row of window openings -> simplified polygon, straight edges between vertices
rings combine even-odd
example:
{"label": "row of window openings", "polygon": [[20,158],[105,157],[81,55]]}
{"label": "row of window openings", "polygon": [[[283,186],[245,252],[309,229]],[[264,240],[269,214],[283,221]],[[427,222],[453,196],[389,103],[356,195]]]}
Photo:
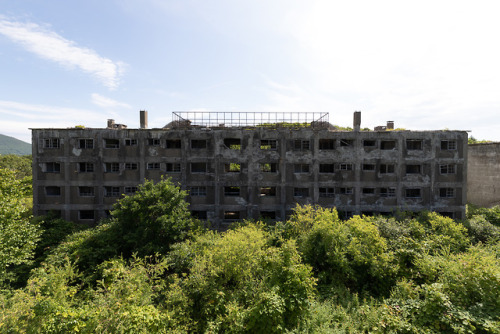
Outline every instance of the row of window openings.
{"label": "row of window openings", "polygon": [[[121,191],[121,187],[117,186],[106,186],[102,189],[104,189],[104,197],[118,197],[122,194]],[[95,187],[83,186],[78,187],[79,196],[84,197],[95,197]],[[55,186],[45,186],[45,192],[47,196],[61,196],[61,187]],[[124,194],[128,195],[133,194],[139,189],[135,186],[125,186],[124,189]]]}
{"label": "row of window openings", "polygon": [[[304,140],[298,139],[293,141],[293,150],[311,150],[311,140]],[[319,150],[332,150],[336,148],[335,139],[319,139]],[[224,141],[224,146],[230,149],[241,150],[241,140],[237,138],[226,138]],[[277,150],[278,144],[278,140],[260,140],[260,149],[265,150]],[[423,150],[423,140],[419,140],[407,139],[406,146],[407,150]],[[60,138],[48,138],[43,140],[44,148],[60,148]],[[94,149],[94,139],[79,139],[77,144],[79,149]],[[380,140],[380,150],[392,150],[396,148],[396,140]],[[457,144],[455,140],[441,140],[441,150],[457,150]],[[207,148],[207,140],[191,139],[191,149],[203,149]],[[104,148],[115,149],[120,147],[120,139],[104,139]],[[165,140],[165,148],[170,149],[181,149],[181,139]],[[350,139],[339,139],[339,147],[349,147],[354,145],[354,140]],[[148,138],[148,146],[161,146],[161,139],[153,138]],[[377,141],[375,140],[363,140],[363,147],[377,147]],[[138,140],[136,139],[124,139],[125,146],[138,146]]]}
{"label": "row of window openings", "polygon": [[[456,165],[452,164],[444,164],[439,166],[440,170],[440,174],[456,174]],[[203,173],[207,171],[207,163],[191,163],[191,172],[196,173]],[[276,173],[278,169],[277,163],[262,163],[259,170],[266,172]],[[181,163],[165,163],[165,172],[181,173]],[[406,174],[422,174],[422,165],[418,164],[406,165]],[[230,163],[223,166],[226,173],[241,172],[241,164],[237,163]],[[395,172],[395,164],[381,164],[378,171],[382,174],[391,174]],[[45,170],[48,173],[60,173],[60,163],[52,162],[47,162]],[[78,164],[79,172],[94,172],[94,163],[83,162]],[[294,173],[310,173],[310,164],[294,164]],[[115,173],[120,171],[120,163],[105,163],[105,172],[110,173]],[[319,173],[335,173],[335,164],[320,164],[319,169]],[[147,163],[146,168],[149,170],[157,170],[161,169],[161,165],[158,161],[153,163]],[[353,171],[353,164],[338,164],[338,170],[345,171]],[[376,165],[374,164],[362,164],[362,171],[376,171]],[[138,170],[138,163],[124,163],[125,170]]]}

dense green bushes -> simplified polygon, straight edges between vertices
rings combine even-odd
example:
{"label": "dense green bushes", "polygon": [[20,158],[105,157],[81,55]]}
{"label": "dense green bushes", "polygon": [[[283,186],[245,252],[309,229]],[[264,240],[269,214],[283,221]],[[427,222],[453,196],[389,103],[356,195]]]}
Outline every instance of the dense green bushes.
{"label": "dense green bushes", "polygon": [[[0,297],[0,332],[4,333],[188,333],[279,333],[283,332],[298,333],[500,333],[500,253],[499,230],[500,212],[498,208],[469,210],[467,220],[461,223],[428,211],[413,217],[400,214],[397,218],[356,216],[347,220],[341,220],[335,210],[309,206],[297,207],[288,221],[269,225],[257,222],[243,222],[224,233],[205,230],[189,214],[183,192],[166,180],[155,184],[147,181],[134,197],[126,197],[117,204],[110,219],[95,228],[80,230],[73,224],[56,219],[29,220],[26,212],[22,224],[34,227],[30,246],[18,263],[33,261],[21,270],[9,270],[25,287],[4,289]],[[4,263],[4,268],[23,268]],[[33,268],[28,277],[26,269]]]}

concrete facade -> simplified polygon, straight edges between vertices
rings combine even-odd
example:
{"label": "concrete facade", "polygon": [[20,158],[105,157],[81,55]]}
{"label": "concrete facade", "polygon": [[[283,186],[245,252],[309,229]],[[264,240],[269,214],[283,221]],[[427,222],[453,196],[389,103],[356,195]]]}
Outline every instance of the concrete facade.
{"label": "concrete facade", "polygon": [[63,218],[74,221],[93,223],[107,215],[113,204],[124,194],[133,193],[144,179],[159,180],[164,174],[189,192],[188,201],[194,214],[203,219],[209,220],[214,228],[224,228],[233,221],[248,218],[285,219],[296,204],[317,204],[327,207],[335,207],[346,217],[355,214],[389,214],[397,210],[432,210],[457,218],[464,218],[467,190],[467,133],[463,131],[337,131],[330,126],[308,127],[196,127],[189,123],[178,126],[171,123],[169,128],[153,129],[130,129],[113,123],[111,127],[103,129],[32,129],[34,209],[35,215],[43,214],[51,210],[60,211]]}
{"label": "concrete facade", "polygon": [[478,144],[472,144],[468,146],[468,161],[467,198],[469,203],[483,207],[491,207],[496,205],[500,205],[500,143],[480,143]]}

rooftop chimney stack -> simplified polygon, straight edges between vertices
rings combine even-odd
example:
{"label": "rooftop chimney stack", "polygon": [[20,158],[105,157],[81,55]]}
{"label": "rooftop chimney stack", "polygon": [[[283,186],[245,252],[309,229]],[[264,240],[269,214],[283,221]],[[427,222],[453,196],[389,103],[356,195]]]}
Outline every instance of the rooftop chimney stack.
{"label": "rooftop chimney stack", "polygon": [[115,123],[114,119],[108,119],[107,122],[107,128],[114,128]]}
{"label": "rooftop chimney stack", "polygon": [[387,121],[387,124],[386,129],[389,130],[393,130],[394,128],[394,121]]}
{"label": "rooftop chimney stack", "polygon": [[148,114],[146,110],[140,110],[140,128],[143,129],[147,129],[148,127]]}
{"label": "rooftop chimney stack", "polygon": [[354,116],[353,125],[354,131],[360,131],[361,121],[361,111],[356,111],[354,112]]}

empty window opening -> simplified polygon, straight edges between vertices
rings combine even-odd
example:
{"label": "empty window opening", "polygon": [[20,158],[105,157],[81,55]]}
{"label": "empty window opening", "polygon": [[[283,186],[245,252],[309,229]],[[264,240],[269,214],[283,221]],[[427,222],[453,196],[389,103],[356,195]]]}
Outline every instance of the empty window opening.
{"label": "empty window opening", "polygon": [[260,211],[259,215],[260,217],[261,218],[265,220],[267,219],[274,220],[276,219],[276,211]]}
{"label": "empty window opening", "polygon": [[260,143],[260,149],[263,150],[277,150],[277,140],[261,140]]}
{"label": "empty window opening", "polygon": [[117,139],[105,139],[105,148],[108,149],[114,149],[119,148],[119,140]]}
{"label": "empty window opening", "polygon": [[128,170],[137,170],[138,168],[138,163],[125,163],[125,169]]}
{"label": "empty window opening", "polygon": [[440,197],[443,198],[454,198],[455,196],[455,189],[453,188],[440,188]]}
{"label": "empty window opening", "polygon": [[237,138],[225,138],[224,141],[224,145],[228,148],[234,150],[241,150],[241,139]]}
{"label": "empty window opening", "polygon": [[335,149],[335,140],[333,139],[319,139],[319,149],[322,150],[331,150]]}
{"label": "empty window opening", "polygon": [[237,163],[229,163],[224,165],[225,171],[227,173],[239,173],[241,170],[241,164]]}
{"label": "empty window opening", "polygon": [[106,186],[104,187],[105,191],[105,197],[119,197],[120,195],[120,187],[112,186]]}
{"label": "empty window opening", "polygon": [[418,140],[408,139],[407,141],[406,139],[406,144],[407,150],[422,150],[423,148],[423,144],[422,140]]}
{"label": "empty window opening", "polygon": [[408,198],[421,198],[421,189],[417,188],[410,188],[405,190],[405,197]]}
{"label": "empty window opening", "polygon": [[421,172],[421,165],[406,165],[406,174],[420,174]]}
{"label": "empty window opening", "polygon": [[225,186],[224,189],[224,196],[226,196],[231,197],[240,196],[240,187],[234,186]]}
{"label": "empty window opening", "polygon": [[456,166],[452,164],[447,164],[443,165],[440,165],[440,173],[443,174],[455,174],[456,172]]}
{"label": "empty window opening", "polygon": [[159,170],[160,168],[160,163],[158,162],[155,162],[151,163],[147,163],[147,169],[150,170]]}
{"label": "empty window opening", "polygon": [[50,173],[60,173],[60,163],[56,162],[47,162],[49,163],[45,163],[45,172]]}
{"label": "empty window opening", "polygon": [[343,187],[339,188],[339,194],[353,194],[353,188],[351,187]]}
{"label": "empty window opening", "polygon": [[340,146],[343,147],[352,147],[354,144],[354,140],[350,139],[341,139],[340,142]]}
{"label": "empty window opening", "polygon": [[396,148],[396,141],[392,140],[387,140],[385,141],[381,141],[380,145],[380,149],[383,150],[392,150]]}
{"label": "empty window opening", "polygon": [[94,220],[95,218],[95,214],[93,210],[79,210],[79,219],[82,220]]}
{"label": "empty window opening", "polygon": [[44,188],[46,189],[45,190],[46,196],[60,196],[61,194],[61,188],[57,186],[48,186]]}
{"label": "empty window opening", "polygon": [[456,141],[454,140],[444,140],[442,141],[441,142],[441,150],[456,150],[457,146]]}
{"label": "empty window opening", "polygon": [[117,162],[114,162],[110,163],[105,163],[105,172],[108,173],[116,173],[120,171],[120,164]]}
{"label": "empty window opening", "polygon": [[375,169],[376,165],[374,164],[363,164],[362,166],[362,170],[365,171],[375,171]]}
{"label": "empty window opening", "polygon": [[453,212],[438,212],[441,216],[449,218],[454,219],[454,215],[455,216]]}
{"label": "empty window opening", "polygon": [[80,187],[79,188],[79,196],[84,197],[93,197],[95,196],[95,192],[94,187],[82,186]]}
{"label": "empty window opening", "polygon": [[395,197],[396,189],[394,188],[381,188],[380,191],[380,197]]}
{"label": "empty window opening", "polygon": [[380,167],[380,173],[383,174],[391,174],[395,172],[395,165],[393,164],[381,164]]}
{"label": "empty window opening", "polygon": [[81,173],[90,173],[94,172],[94,165],[93,163],[85,162],[80,162],[82,163],[78,163],[79,171]]}
{"label": "empty window opening", "polygon": [[93,149],[94,147],[94,140],[92,139],[79,139],[78,142],[78,148],[83,149]]}
{"label": "empty window opening", "polygon": [[191,214],[194,218],[200,219],[198,220],[207,220],[207,211],[197,210],[193,210],[192,209]]}
{"label": "empty window opening", "polygon": [[320,164],[319,168],[319,172],[322,173],[334,173],[334,164]]}
{"label": "empty window opening", "polygon": [[339,164],[339,169],[342,171],[352,171],[353,169],[353,165],[350,163],[343,163]]}
{"label": "empty window opening", "polygon": [[294,164],[294,173],[309,173],[310,169],[310,168],[309,164]]}
{"label": "empty window opening", "polygon": [[180,173],[181,171],[181,164],[179,163],[166,163],[166,172],[175,173]]}
{"label": "empty window opening", "polygon": [[197,162],[199,163],[191,163],[191,172],[194,173],[206,173],[207,171],[207,164],[202,162]]}
{"label": "empty window opening", "polygon": [[138,188],[135,186],[128,186],[124,188],[124,190],[125,194],[129,195],[134,194],[137,192]]}
{"label": "empty window opening", "polygon": [[330,198],[334,197],[335,193],[334,188],[319,187],[319,197],[326,198]]}
{"label": "empty window opening", "polygon": [[207,195],[207,190],[205,186],[194,186],[190,188],[190,196],[195,197],[203,197]]}
{"label": "empty window opening", "polygon": [[310,141],[308,140],[302,140],[298,139],[293,141],[293,146],[294,150],[309,150],[310,148]]}
{"label": "empty window opening", "polygon": [[363,146],[366,147],[375,147],[376,145],[376,141],[374,140],[364,140],[363,142]]}
{"label": "empty window opening", "polygon": [[148,145],[151,146],[160,146],[160,139],[154,138],[149,138],[148,141]]}
{"label": "empty window opening", "polygon": [[60,142],[59,138],[48,138],[43,140],[43,144],[44,148],[60,148]]}
{"label": "empty window opening", "polygon": [[191,148],[194,149],[206,149],[207,147],[207,140],[198,140],[193,139],[192,141],[191,139]]}
{"label": "empty window opening", "polygon": [[263,197],[272,197],[276,196],[276,187],[261,187],[260,190],[260,196]]}
{"label": "empty window opening", "polygon": [[307,188],[294,188],[294,197],[303,198],[308,197],[309,195],[309,189]]}
{"label": "empty window opening", "polygon": [[125,139],[125,146],[137,146],[138,142],[137,143],[137,139]]}
{"label": "empty window opening", "polygon": [[224,219],[227,220],[236,220],[240,219],[240,212],[238,211],[224,211]]}
{"label": "empty window opening", "polygon": [[276,173],[277,171],[277,163],[261,163],[260,166],[261,172],[270,173]]}
{"label": "empty window opening", "polygon": [[181,140],[179,139],[173,139],[169,140],[166,140],[166,148],[169,149],[180,149],[181,147]]}
{"label": "empty window opening", "polygon": [[375,194],[375,188],[362,188],[362,193],[366,195],[367,194]]}

